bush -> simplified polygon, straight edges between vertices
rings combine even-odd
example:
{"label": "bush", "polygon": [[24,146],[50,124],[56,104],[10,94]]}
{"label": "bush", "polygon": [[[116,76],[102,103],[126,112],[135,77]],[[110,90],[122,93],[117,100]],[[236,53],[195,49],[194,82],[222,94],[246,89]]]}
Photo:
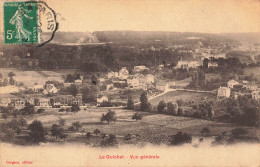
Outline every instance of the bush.
{"label": "bush", "polygon": [[99,129],[95,129],[94,132],[96,135],[97,137],[97,134],[101,133],[100,132],[100,130]]}
{"label": "bush", "polygon": [[142,119],[142,115],[138,113],[135,113],[132,117],[133,120],[134,118],[137,122],[137,120],[141,120]]}
{"label": "bush", "polygon": [[41,108],[37,110],[38,115],[40,113],[42,113],[46,110]]}
{"label": "bush", "polygon": [[208,127],[204,127],[200,132],[203,136],[209,136],[210,134],[211,133],[209,128]]}
{"label": "bush", "polygon": [[107,121],[108,123],[108,124],[112,121],[116,122],[115,121],[117,120],[116,113],[113,111],[109,110],[107,113],[102,115],[100,119],[102,121],[100,122]]}
{"label": "bush", "polygon": [[132,135],[130,134],[128,134],[124,136],[124,141],[130,141],[132,139]]}
{"label": "bush", "polygon": [[182,116],[183,114],[183,109],[182,108],[178,108],[177,116],[178,114],[178,116]]}
{"label": "bush", "polygon": [[67,111],[63,108],[59,109],[59,112],[63,112]]}
{"label": "bush", "polygon": [[102,146],[100,147],[111,147],[119,145],[118,144],[117,140],[115,135],[111,134],[109,134],[108,138],[105,138],[102,140],[100,145]]}
{"label": "bush", "polygon": [[173,104],[172,102],[168,102],[167,105],[167,113],[171,115],[177,115],[178,107],[177,103]]}
{"label": "bush", "polygon": [[112,107],[114,105],[110,102],[112,101],[105,101],[101,103],[100,106],[101,107]]}
{"label": "bush", "polygon": [[179,145],[187,143],[191,143],[192,142],[192,138],[191,135],[189,135],[185,133],[183,134],[182,132],[178,132],[177,134],[170,136],[170,143],[174,145]]}
{"label": "bush", "polygon": [[232,130],[231,129],[231,133],[234,138],[240,138],[245,135],[248,134],[248,131],[242,128],[237,128]]}
{"label": "bush", "polygon": [[162,111],[163,113],[166,106],[166,104],[162,99],[162,102],[161,100],[157,106],[157,108],[158,112],[162,113]]}
{"label": "bush", "polygon": [[177,103],[179,107],[183,105],[184,101],[181,99],[177,100],[176,99],[176,103]]}

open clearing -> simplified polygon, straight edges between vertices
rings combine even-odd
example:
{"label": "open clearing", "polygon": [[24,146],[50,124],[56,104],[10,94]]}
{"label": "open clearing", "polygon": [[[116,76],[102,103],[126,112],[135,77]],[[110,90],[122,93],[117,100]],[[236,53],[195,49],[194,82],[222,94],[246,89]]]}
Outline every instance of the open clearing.
{"label": "open clearing", "polygon": [[247,68],[244,70],[245,74],[245,75],[249,75],[253,74],[260,83],[260,67],[253,67],[251,68]]}

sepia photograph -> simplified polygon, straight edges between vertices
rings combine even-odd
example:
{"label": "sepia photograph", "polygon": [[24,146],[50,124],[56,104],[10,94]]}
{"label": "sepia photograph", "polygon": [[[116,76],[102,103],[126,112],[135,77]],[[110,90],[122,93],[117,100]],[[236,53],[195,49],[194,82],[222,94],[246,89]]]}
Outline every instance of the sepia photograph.
{"label": "sepia photograph", "polygon": [[260,0],[254,0],[111,0],[3,0],[0,5],[0,166],[7,167],[13,166],[22,167],[74,167],[119,166],[207,166],[240,166],[257,167],[260,163]]}

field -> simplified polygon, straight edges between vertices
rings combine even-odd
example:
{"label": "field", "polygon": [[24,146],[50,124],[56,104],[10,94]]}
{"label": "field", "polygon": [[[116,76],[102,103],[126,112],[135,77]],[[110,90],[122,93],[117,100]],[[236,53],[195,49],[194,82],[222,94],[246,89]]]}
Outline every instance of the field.
{"label": "field", "polygon": [[74,70],[66,70],[48,71],[26,71],[15,69],[11,69],[1,68],[0,70],[3,75],[4,78],[8,77],[8,73],[10,72],[14,72],[16,74],[14,77],[15,81],[19,82],[23,82],[25,86],[30,87],[32,87],[36,82],[39,84],[43,85],[48,80],[55,80],[61,82],[64,80],[62,76],[64,75],[71,74],[72,74],[76,71]]}
{"label": "field", "polygon": [[[75,114],[71,113],[60,113],[55,109],[47,109],[44,113],[31,115],[22,116],[27,120],[28,124],[37,119],[37,120],[42,122],[45,129],[49,131],[49,135],[52,124],[58,124],[59,118],[65,119],[65,130],[74,122],[79,121],[82,126],[78,132],[65,131],[68,135],[67,140],[68,143],[81,143],[83,144],[86,140],[84,136],[88,132],[92,133],[94,142],[99,143],[101,138],[97,136],[92,132],[96,129],[99,129],[103,133],[108,134],[112,134],[116,135],[119,144],[125,144],[123,139],[125,135],[129,134],[136,135],[136,134],[140,135],[139,144],[145,144],[149,143],[158,144],[164,143],[166,145],[169,139],[169,135],[175,134],[180,131],[190,134],[197,140],[201,136],[200,132],[203,127],[208,127],[211,131],[211,135],[213,136],[221,134],[223,131],[227,131],[235,128],[234,125],[223,123],[219,123],[211,121],[204,120],[185,117],[179,117],[167,115],[150,113],[144,112],[139,112],[143,115],[143,119],[137,121],[130,119],[135,112],[136,111],[122,110],[124,109],[111,108],[111,110],[115,111],[117,116],[117,121],[109,123],[101,123],[100,118],[102,114],[107,112],[109,108],[87,108],[86,110],[82,110]],[[48,142],[57,142],[53,137],[47,136]],[[12,120],[12,118],[8,118],[6,121],[1,118],[0,123],[7,122]],[[206,139],[212,141],[212,137]],[[253,131],[253,128],[249,129],[248,127],[249,131]],[[16,143],[19,143],[19,139],[17,139]],[[80,132],[84,129],[84,133]],[[20,136],[27,134],[25,133]]]}
{"label": "field", "polygon": [[155,105],[156,105],[162,100],[164,100],[166,102],[177,102],[175,101],[180,99],[184,100],[186,102],[192,101],[196,102],[199,101],[203,101],[205,99],[209,98],[216,95],[208,93],[204,93],[191,92],[183,91],[171,91],[173,92],[169,92],[163,95],[148,101],[152,104]]}

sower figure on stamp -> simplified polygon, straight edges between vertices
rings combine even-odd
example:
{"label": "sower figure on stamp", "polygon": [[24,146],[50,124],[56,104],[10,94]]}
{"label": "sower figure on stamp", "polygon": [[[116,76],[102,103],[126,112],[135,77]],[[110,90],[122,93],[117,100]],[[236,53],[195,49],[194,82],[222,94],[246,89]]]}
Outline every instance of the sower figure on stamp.
{"label": "sower figure on stamp", "polygon": [[25,29],[23,21],[23,18],[26,17],[26,18],[31,20],[34,18],[29,16],[25,13],[28,13],[29,11],[25,9],[22,8],[22,5],[20,5],[19,4],[18,9],[15,13],[13,17],[10,19],[9,23],[11,23],[11,24],[16,26],[16,34],[15,38],[19,40],[17,41],[22,41],[23,39],[27,41],[30,41],[31,32]]}

